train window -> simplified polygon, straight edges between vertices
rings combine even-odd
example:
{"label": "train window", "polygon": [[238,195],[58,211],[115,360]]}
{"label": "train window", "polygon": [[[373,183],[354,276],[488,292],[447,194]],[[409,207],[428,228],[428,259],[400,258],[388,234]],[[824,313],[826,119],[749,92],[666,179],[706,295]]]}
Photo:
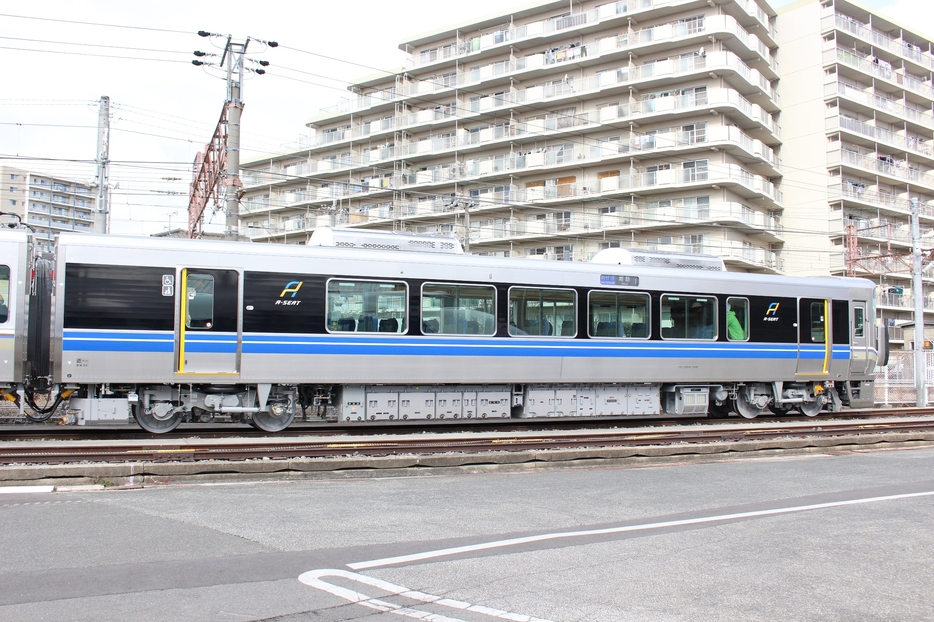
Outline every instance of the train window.
{"label": "train window", "polygon": [[10,299],[9,295],[10,283],[10,270],[8,266],[0,265],[0,324],[6,323],[9,318],[8,302]]}
{"label": "train window", "polygon": [[407,332],[407,285],[402,282],[385,282],[330,279],[327,286],[327,329],[332,332],[379,332],[402,333]]}
{"label": "train window", "polygon": [[715,340],[717,336],[717,329],[716,298],[707,296],[661,295],[661,321],[662,337],[666,339],[694,339]]}
{"label": "train window", "polygon": [[864,337],[864,309],[858,306],[854,308],[854,337]]}
{"label": "train window", "polygon": [[187,282],[186,327],[190,329],[210,329],[214,324],[214,279],[213,275],[188,273]]}
{"label": "train window", "polygon": [[421,306],[423,333],[482,335],[492,335],[496,332],[495,287],[431,283],[423,284]]}
{"label": "train window", "polygon": [[739,341],[748,340],[749,336],[749,304],[747,299],[731,297],[727,299],[727,336],[730,341]]}
{"label": "train window", "polygon": [[515,336],[531,335],[552,336],[575,336],[576,294],[573,290],[559,290],[524,288],[510,288],[509,297],[509,334]]}
{"label": "train window", "polygon": [[825,343],[825,326],[824,313],[825,303],[821,302],[812,302],[810,306],[811,320],[811,338],[813,343]]}
{"label": "train window", "polygon": [[600,292],[594,291],[589,294],[589,336],[597,337],[649,338],[650,330],[649,298],[648,294],[634,293]]}

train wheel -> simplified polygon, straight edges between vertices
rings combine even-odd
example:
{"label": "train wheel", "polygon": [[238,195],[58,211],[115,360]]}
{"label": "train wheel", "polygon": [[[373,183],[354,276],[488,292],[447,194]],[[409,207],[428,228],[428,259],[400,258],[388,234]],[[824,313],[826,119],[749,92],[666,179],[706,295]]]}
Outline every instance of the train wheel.
{"label": "train wheel", "polygon": [[139,425],[145,430],[151,433],[158,434],[166,433],[172,431],[182,422],[184,412],[168,403],[159,403],[150,409],[151,413],[146,413],[141,405],[137,404],[134,409],[134,415]]}
{"label": "train wheel", "polygon": [[[252,414],[252,425],[255,427],[267,432],[278,432],[289,426],[294,421],[294,412],[290,411],[283,407],[276,408],[277,405],[271,405],[270,411],[257,412]],[[274,414],[277,409],[282,413],[278,415]]]}
{"label": "train wheel", "polygon": [[756,417],[761,414],[766,414],[770,412],[769,407],[760,408],[755,404],[749,402],[742,393],[740,393],[734,403],[734,407],[737,413],[744,418],[751,419]]}
{"label": "train wheel", "polygon": [[811,402],[804,402],[799,405],[801,413],[809,417],[817,416],[821,411],[823,409],[824,403],[822,398],[818,397],[819,398]]}

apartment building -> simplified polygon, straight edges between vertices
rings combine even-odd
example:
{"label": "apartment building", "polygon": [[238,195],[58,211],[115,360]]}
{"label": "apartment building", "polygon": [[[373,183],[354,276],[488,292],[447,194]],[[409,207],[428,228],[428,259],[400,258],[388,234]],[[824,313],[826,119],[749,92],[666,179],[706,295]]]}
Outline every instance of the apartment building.
{"label": "apartment building", "polygon": [[895,344],[905,343],[899,323],[913,317],[914,295],[924,296],[924,308],[934,314],[934,273],[925,270],[924,292],[911,291],[911,202],[917,200],[922,233],[927,235],[929,247],[934,227],[934,98],[931,79],[934,68],[934,47],[930,40],[850,0],[805,0],[780,9],[777,22],[780,34],[778,57],[782,65],[783,139],[782,151],[786,165],[783,178],[786,271],[793,274],[846,274],[867,277],[878,283],[877,306],[880,316],[889,321]]}
{"label": "apartment building", "polygon": [[[33,229],[38,249],[50,251],[58,233],[65,231],[94,232],[95,193],[88,184],[64,178],[7,166],[0,166],[0,199],[1,211],[5,214],[14,214]],[[2,217],[2,222],[10,222],[15,219],[7,215]]]}
{"label": "apartment building", "polygon": [[735,271],[783,272],[783,215],[780,110],[775,13],[765,1],[641,0],[560,1],[540,2],[485,19],[432,32],[401,42],[409,60],[406,69],[352,82],[348,99],[312,118],[310,140],[291,151],[242,164],[241,230],[257,241],[304,243],[314,228],[326,225],[455,234],[473,254],[584,261],[603,248],[618,246],[719,255]]}

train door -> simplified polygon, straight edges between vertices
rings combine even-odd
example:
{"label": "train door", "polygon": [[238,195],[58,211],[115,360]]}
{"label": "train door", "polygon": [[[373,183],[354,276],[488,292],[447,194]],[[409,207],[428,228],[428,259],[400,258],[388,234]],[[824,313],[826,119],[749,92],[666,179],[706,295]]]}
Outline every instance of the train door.
{"label": "train door", "polygon": [[831,348],[830,315],[830,301],[825,299],[815,299],[801,298],[799,302],[798,327],[799,331],[797,376],[827,376],[829,371]]}
{"label": "train door", "polygon": [[238,317],[240,276],[237,271],[227,270],[192,268],[182,268],[178,275],[178,311],[176,352],[177,374],[237,375],[239,371],[241,340]]}
{"label": "train door", "polygon": [[865,374],[869,369],[869,330],[873,323],[866,324],[868,304],[864,301],[853,301],[850,315],[851,347],[850,370],[851,374]]}

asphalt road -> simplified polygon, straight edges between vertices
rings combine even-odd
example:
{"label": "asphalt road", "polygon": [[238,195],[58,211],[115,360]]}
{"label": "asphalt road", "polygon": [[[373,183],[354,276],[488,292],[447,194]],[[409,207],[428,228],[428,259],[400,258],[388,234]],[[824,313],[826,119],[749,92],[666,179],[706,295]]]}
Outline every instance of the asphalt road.
{"label": "asphalt road", "polygon": [[187,485],[92,492],[0,494],[0,620],[23,622],[43,620],[238,620],[325,621],[422,619],[436,621],[549,620],[553,621],[934,620],[934,447],[835,454],[759,457],[598,468],[515,468],[508,470],[436,471],[419,475],[338,475],[331,479]]}

